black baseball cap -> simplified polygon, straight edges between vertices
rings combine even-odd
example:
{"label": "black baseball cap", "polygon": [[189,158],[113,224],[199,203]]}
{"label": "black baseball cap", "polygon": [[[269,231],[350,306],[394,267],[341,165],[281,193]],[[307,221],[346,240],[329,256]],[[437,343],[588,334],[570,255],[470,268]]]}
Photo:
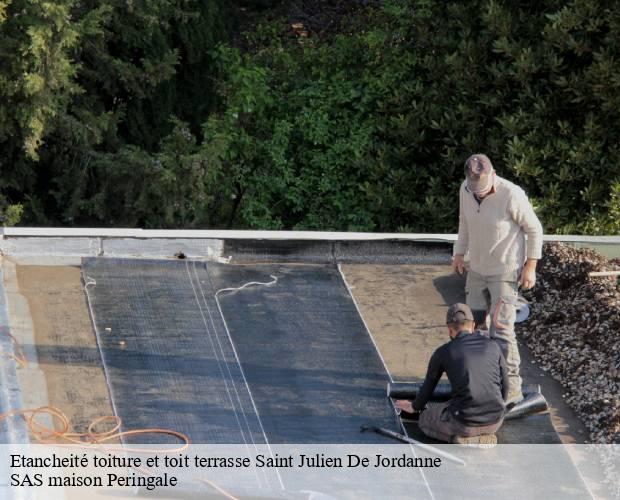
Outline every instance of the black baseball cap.
{"label": "black baseball cap", "polygon": [[446,319],[446,324],[452,323],[456,323],[461,321],[466,320],[474,321],[473,313],[468,305],[461,303],[455,303],[449,307],[447,312]]}

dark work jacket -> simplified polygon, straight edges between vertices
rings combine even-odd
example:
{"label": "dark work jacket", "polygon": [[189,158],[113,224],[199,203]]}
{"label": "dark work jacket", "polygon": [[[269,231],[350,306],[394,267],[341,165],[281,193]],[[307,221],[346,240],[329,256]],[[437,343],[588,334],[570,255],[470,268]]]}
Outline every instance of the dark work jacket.
{"label": "dark work jacket", "polygon": [[504,402],[507,395],[508,383],[506,364],[499,345],[493,340],[478,332],[470,333],[462,331],[454,339],[438,348],[433,354],[430,360],[426,377],[421,389],[413,404],[414,409],[421,411],[431,398],[434,390],[443,373],[446,373],[452,388],[451,399],[448,408],[455,418],[467,425],[478,426],[496,423],[503,417],[505,410]]}

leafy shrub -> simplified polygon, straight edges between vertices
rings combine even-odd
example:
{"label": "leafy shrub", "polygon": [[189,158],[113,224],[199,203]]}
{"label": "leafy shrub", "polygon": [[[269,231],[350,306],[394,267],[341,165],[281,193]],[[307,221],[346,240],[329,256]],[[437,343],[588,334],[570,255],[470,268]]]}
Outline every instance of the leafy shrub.
{"label": "leafy shrub", "polygon": [[[246,35],[243,51],[225,43],[205,52],[209,73],[182,72],[173,56],[198,35],[190,30],[180,45],[171,34],[182,12],[162,0],[160,7],[169,23],[159,24],[144,41],[135,30],[133,41],[142,53],[173,54],[164,71],[153,71],[164,78],[153,86],[125,88],[132,78],[110,79],[125,90],[119,93],[106,90],[102,99],[93,83],[79,99],[69,85],[63,92],[75,107],[53,116],[60,128],[46,137],[50,144],[39,150],[44,166],[36,184],[20,178],[11,183],[18,190],[30,185],[29,220],[156,227],[230,227],[439,232],[456,230],[457,190],[463,176],[462,162],[473,152],[486,152],[499,174],[522,185],[529,194],[548,233],[618,233],[620,210],[620,4],[611,0],[538,1],[478,0],[435,2],[428,0],[387,0],[352,9],[323,35],[319,28],[325,16],[307,17],[315,23],[309,28],[286,17],[273,20],[269,15]],[[102,20],[90,30],[107,32],[98,57],[105,62],[107,50],[124,65],[133,59],[115,45],[116,36]],[[195,89],[191,98],[175,108],[185,94],[179,88]],[[137,78],[146,67],[134,63],[129,72]],[[214,96],[209,78],[218,75],[218,97]],[[200,110],[200,87],[207,82],[202,100],[210,102]],[[181,129],[189,134],[185,143],[178,140]],[[213,47],[217,38],[210,38],[203,47]],[[52,203],[43,193],[51,185]],[[117,28],[125,25],[116,12]],[[117,98],[124,106],[108,106]]]}
{"label": "leafy shrub", "polygon": [[523,186],[537,207],[547,232],[617,232],[620,167],[618,154],[620,70],[617,62],[620,8],[616,2],[580,1],[561,6],[558,2],[510,2],[486,1],[438,3],[419,0],[386,1],[382,9],[372,10],[366,27],[325,41],[313,36],[291,40],[280,23],[265,25],[249,35],[253,53],[221,47],[216,56],[226,75],[222,87],[225,107],[207,122],[204,146],[208,157],[224,177],[235,181],[228,189],[240,202],[238,226],[347,230],[455,231],[456,219],[456,193],[462,178],[462,163],[472,152],[483,151],[491,157],[499,173]]}

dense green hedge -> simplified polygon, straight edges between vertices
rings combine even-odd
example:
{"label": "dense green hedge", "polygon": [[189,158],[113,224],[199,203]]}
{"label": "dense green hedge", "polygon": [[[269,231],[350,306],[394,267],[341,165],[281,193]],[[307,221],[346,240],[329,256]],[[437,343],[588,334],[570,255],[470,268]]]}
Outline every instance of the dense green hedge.
{"label": "dense green hedge", "polygon": [[[41,156],[37,168],[47,173],[27,189],[14,180],[11,193],[25,194],[26,221],[159,227],[238,227],[394,231],[455,231],[458,187],[463,175],[462,163],[471,152],[486,152],[500,174],[521,184],[531,196],[548,233],[619,233],[620,221],[620,6],[616,1],[463,1],[386,0],[381,7],[362,10],[338,34],[325,36],[278,18],[258,25],[247,36],[243,52],[225,43],[199,55],[208,62],[210,74],[165,62],[159,78],[130,109],[145,125],[124,117],[119,127],[92,83],[85,94],[71,90],[75,77],[57,82],[82,110],[91,110],[87,100],[97,94],[97,120],[107,119],[100,141],[83,141],[78,147],[50,131],[42,148],[25,125],[14,125],[26,139],[16,158]],[[140,50],[154,49],[161,35],[164,48],[192,47],[194,32],[186,29],[184,38],[165,30],[166,36],[155,33]],[[218,101],[210,90],[209,75],[218,73]],[[209,16],[201,13],[189,23],[206,22]],[[0,103],[2,125],[9,108]],[[54,185],[51,198],[39,188]],[[215,47],[216,36],[200,43]],[[170,26],[185,25],[170,16]],[[138,30],[134,42],[146,43]],[[179,119],[163,120],[163,115],[175,114]],[[186,109],[177,103],[189,96]]]}
{"label": "dense green hedge", "polygon": [[522,184],[533,199],[548,232],[617,232],[620,227],[620,159],[619,155],[620,111],[620,5],[616,2],[513,2],[466,1],[460,2],[396,1],[375,12],[366,26],[351,34],[342,34],[328,44],[305,38],[285,44],[269,25],[256,34],[258,51],[241,57],[235,50],[221,49],[219,59],[228,73],[225,89],[226,108],[208,121],[205,146],[216,166],[238,179],[236,195],[245,195],[239,216],[242,223],[254,226],[375,230],[454,231],[456,222],[456,191],[462,179],[462,161],[472,152],[483,151],[491,157],[499,173]]}
{"label": "dense green hedge", "polygon": [[[109,179],[101,179],[97,162],[109,155],[123,155],[127,146],[146,152],[157,151],[161,140],[173,131],[172,114],[186,120],[197,134],[216,101],[213,90],[214,70],[209,52],[217,43],[230,38],[230,14],[227,0],[157,0],[146,2],[130,2],[110,0],[0,0],[0,192],[0,210],[7,223],[15,223],[23,209],[22,222],[33,224],[91,224],[104,225],[125,224],[130,220],[133,200],[125,206],[116,206],[126,187],[122,185],[110,211],[96,211],[93,206],[128,168],[117,162]],[[131,172],[126,179],[129,184],[142,182],[139,172]],[[113,213],[122,213],[115,221]]]}

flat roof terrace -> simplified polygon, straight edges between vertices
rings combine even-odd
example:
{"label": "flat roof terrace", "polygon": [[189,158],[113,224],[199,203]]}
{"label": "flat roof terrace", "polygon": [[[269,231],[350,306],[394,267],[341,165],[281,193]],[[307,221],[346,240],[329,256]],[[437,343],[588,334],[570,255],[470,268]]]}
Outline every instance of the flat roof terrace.
{"label": "flat roof terrace", "polygon": [[[297,280],[289,299],[303,302],[305,297],[300,279],[312,280],[316,270],[321,280],[342,280],[390,376],[393,380],[422,381],[429,358],[434,349],[446,341],[445,310],[448,304],[464,300],[464,279],[452,273],[449,263],[454,235],[427,235],[340,233],[235,231],[171,231],[25,228],[6,228],[0,240],[5,325],[23,351],[28,364],[14,367],[14,383],[2,386],[19,392],[22,408],[30,408],[50,405],[62,409],[76,429],[84,429],[96,418],[117,413],[109,372],[102,357],[102,345],[93,327],[93,303],[86,292],[89,282],[83,263],[100,259],[126,266],[127,259],[204,263],[221,274],[229,269],[240,275],[232,285],[239,288],[246,281],[267,282],[270,275]],[[587,430],[564,400],[562,386],[540,369],[525,345],[521,345],[523,377],[527,383],[539,384],[550,405],[549,420],[563,443],[583,443],[587,438]],[[576,246],[594,247],[610,257],[620,256],[620,237],[547,237],[547,241],[564,241]],[[13,420],[13,427],[5,430],[5,441],[20,442],[29,431]],[[15,404],[13,392],[5,397],[5,406]],[[315,315],[327,312],[308,302]],[[335,309],[333,318],[350,313]],[[134,279],[128,275],[126,288]],[[326,384],[317,394],[328,391]],[[117,325],[110,328],[117,334]]]}

